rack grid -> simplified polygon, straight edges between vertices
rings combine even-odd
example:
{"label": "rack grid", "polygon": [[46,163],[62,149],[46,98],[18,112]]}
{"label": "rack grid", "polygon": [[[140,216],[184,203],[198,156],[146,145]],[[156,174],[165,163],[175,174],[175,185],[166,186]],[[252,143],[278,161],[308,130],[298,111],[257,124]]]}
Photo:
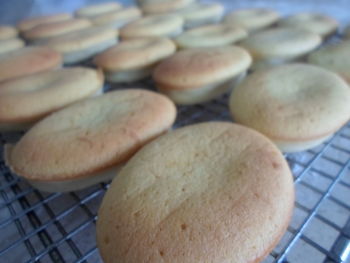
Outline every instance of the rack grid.
{"label": "rack grid", "polygon": [[[1,235],[0,250],[0,262],[102,262],[96,247],[95,234],[95,224],[99,205],[109,184],[100,184],[80,191],[68,193],[46,193],[33,189],[22,179],[11,173],[0,155],[0,231]],[[330,139],[321,145],[311,150],[295,154],[287,154],[286,158],[293,172],[296,191],[296,198],[294,214],[289,227],[278,246],[269,255],[264,262],[276,262],[280,263],[305,262],[334,262],[341,263],[350,262],[350,122]],[[218,120],[231,121],[227,105],[228,93],[209,103],[199,105],[178,107],[178,115],[174,128],[198,122]],[[1,148],[1,154],[5,143],[14,141],[22,134],[0,134]],[[136,85],[147,87],[154,86],[150,82]],[[120,88],[130,88],[129,85]]]}

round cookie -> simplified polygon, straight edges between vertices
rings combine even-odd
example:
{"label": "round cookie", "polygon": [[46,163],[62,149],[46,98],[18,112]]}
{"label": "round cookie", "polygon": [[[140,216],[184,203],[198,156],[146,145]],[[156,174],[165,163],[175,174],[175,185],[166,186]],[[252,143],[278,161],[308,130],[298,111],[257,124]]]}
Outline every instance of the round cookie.
{"label": "round cookie", "polygon": [[308,56],[308,61],[309,63],[317,65],[335,72],[342,76],[350,85],[350,40],[322,47],[318,50],[315,51]]}
{"label": "round cookie", "polygon": [[25,46],[25,45],[24,41],[19,38],[15,38],[17,37],[13,38],[5,39],[1,40],[0,38],[0,55],[6,53],[10,51],[16,50]]}
{"label": "round cookie", "polygon": [[78,17],[85,18],[89,18],[100,15],[107,14],[110,12],[113,12],[121,9],[122,7],[122,5],[116,2],[104,2],[106,3],[102,3],[91,5],[85,6],[79,9],[75,12],[75,15]]}
{"label": "round cookie", "polygon": [[138,0],[139,5],[145,14],[156,14],[167,13],[183,9],[184,8],[196,1],[194,0]]}
{"label": "round cookie", "polygon": [[273,65],[277,65],[295,60],[302,57],[320,45],[322,41],[320,36],[317,34],[303,30],[294,28],[276,28],[258,32],[249,36],[239,44],[250,52],[254,60],[253,68],[255,69]]}
{"label": "round cookie", "polygon": [[173,54],[176,50],[176,46],[171,40],[164,38],[149,38],[145,39],[134,39],[123,41],[117,45],[112,47],[93,58],[96,65],[104,70],[106,75],[106,79],[112,82],[129,82],[139,80],[144,78],[150,76],[157,62]]}
{"label": "round cookie", "polygon": [[229,25],[221,24],[214,25],[210,25],[198,27],[186,31],[174,39],[177,45],[181,48],[204,47],[210,47],[230,45],[247,37],[247,32],[243,29],[239,27]]}
{"label": "round cookie", "polygon": [[219,22],[221,19],[224,12],[224,8],[222,4],[218,3],[201,3],[197,2],[192,4],[188,7],[183,9],[176,12],[176,14],[182,16],[184,20],[184,28],[190,28]]}
{"label": "round cookie", "polygon": [[4,40],[8,39],[15,38],[17,37],[18,33],[17,29],[11,26],[4,25],[0,25],[0,40]]}
{"label": "round cookie", "polygon": [[35,73],[54,69],[60,67],[62,63],[62,58],[60,54],[54,50],[50,48],[46,47],[25,47],[20,49],[11,51],[1,55],[0,58],[0,82],[14,78]]}
{"label": "round cookie", "polygon": [[27,129],[37,121],[49,114],[75,102],[93,95],[102,90],[103,84],[103,74],[95,70],[87,68],[78,67],[76,68],[67,68],[33,74],[31,75],[17,78],[1,83],[0,84],[0,131],[10,131]]}
{"label": "round cookie", "polygon": [[100,253],[105,263],[121,262],[136,263],[145,261],[182,263],[205,262],[217,263],[228,262],[242,263],[251,262],[261,262],[275,246],[286,230],[294,208],[294,193],[293,180],[287,163],[277,148],[264,136],[248,128],[236,124],[221,122],[208,122],[184,127],[160,137],[143,148],[132,158],[113,181],[105,195],[98,213],[97,228],[97,242]]}
{"label": "round cookie", "polygon": [[53,37],[78,30],[86,28],[91,26],[92,24],[89,20],[85,19],[72,19],[68,20],[62,21],[41,24],[30,29],[24,32],[23,35],[24,38],[30,41],[38,41],[52,37]]}
{"label": "round cookie", "polygon": [[126,8],[105,14],[100,15],[90,18],[90,20],[94,25],[103,26],[110,26],[110,27],[118,29],[131,22],[141,17],[143,15],[142,14],[139,8],[135,7],[128,7],[130,8]]}
{"label": "round cookie", "polygon": [[137,38],[150,37],[174,37],[178,35],[182,32],[183,28],[183,23],[184,23],[183,19],[179,16],[175,15],[154,15],[150,16],[144,17],[132,22],[120,29],[120,37],[123,39]]}
{"label": "round cookie", "polygon": [[292,15],[283,19],[281,19],[278,23],[279,26],[284,26],[293,27],[306,30],[320,35],[323,37],[331,36],[330,35],[335,33],[339,25],[339,23],[333,18],[323,14],[311,13],[297,13],[299,14]]}
{"label": "round cookie", "polygon": [[268,9],[262,8],[250,8],[248,9],[242,9],[236,10],[232,12],[225,16],[224,23],[230,24],[243,27],[245,29],[250,32],[256,31],[271,26],[279,20],[280,16],[276,11]]}
{"label": "round cookie", "polygon": [[69,64],[80,62],[89,58],[99,53],[116,44],[117,42],[118,33],[112,28],[104,27],[93,26],[85,29],[79,30],[44,40],[40,42],[41,45],[45,45],[50,47],[62,54],[64,63]]}
{"label": "round cookie", "polygon": [[201,48],[190,49],[179,51],[172,56],[162,61],[155,69],[153,73],[153,77],[159,90],[171,98],[176,104],[192,104],[206,102],[222,94],[233,87],[242,77],[251,64],[251,58],[248,52],[240,47],[232,46],[227,46],[223,47]]}
{"label": "round cookie", "polygon": [[61,14],[57,14],[41,16],[36,17],[28,18],[19,22],[17,26],[18,29],[22,32],[26,31],[38,25],[48,23],[61,21],[68,20],[72,18],[72,14],[62,13]]}
{"label": "round cookie", "polygon": [[270,68],[265,70],[258,71],[249,76],[233,90],[230,100],[230,109],[234,120],[241,124],[252,128],[264,134],[277,144],[280,149],[285,152],[293,152],[305,150],[318,145],[328,138],[350,119],[350,90],[346,82],[337,75],[322,68],[306,64],[288,64],[282,66]]}
{"label": "round cookie", "polygon": [[42,190],[52,192],[77,190],[111,178],[117,175],[115,171],[146,143],[168,130],[174,122],[176,114],[176,109],[173,103],[164,96],[150,91],[133,89],[110,92],[103,95],[76,103],[50,115],[31,128],[16,144],[11,146],[7,145],[5,153],[6,157],[6,162],[13,172],[25,178],[36,187]]}

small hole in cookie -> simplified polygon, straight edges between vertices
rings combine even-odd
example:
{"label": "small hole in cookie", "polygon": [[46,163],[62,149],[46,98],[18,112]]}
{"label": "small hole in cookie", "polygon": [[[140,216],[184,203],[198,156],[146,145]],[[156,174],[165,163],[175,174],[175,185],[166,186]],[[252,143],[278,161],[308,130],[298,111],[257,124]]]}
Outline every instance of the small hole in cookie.
{"label": "small hole in cookie", "polygon": [[181,227],[181,228],[183,231],[187,229],[187,225],[186,224],[182,224]]}
{"label": "small hole in cookie", "polygon": [[105,244],[108,245],[110,240],[109,241],[109,237],[107,236],[105,236],[104,241]]}
{"label": "small hole in cookie", "polygon": [[139,217],[140,215],[140,211],[138,211],[134,213],[134,217]]}
{"label": "small hole in cookie", "polygon": [[159,253],[162,258],[164,256],[164,252],[161,250],[159,250]]}
{"label": "small hole in cookie", "polygon": [[272,165],[274,169],[278,169],[280,166],[280,164],[276,162],[272,162]]}

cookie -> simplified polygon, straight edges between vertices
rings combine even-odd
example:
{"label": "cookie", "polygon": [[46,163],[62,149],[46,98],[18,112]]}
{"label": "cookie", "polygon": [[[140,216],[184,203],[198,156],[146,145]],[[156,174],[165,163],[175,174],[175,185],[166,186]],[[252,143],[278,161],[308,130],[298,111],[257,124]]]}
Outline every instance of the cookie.
{"label": "cookie", "polygon": [[136,152],[144,145],[169,129],[175,120],[176,109],[172,102],[164,96],[150,91],[133,89],[109,92],[103,95],[76,103],[52,114],[35,125],[14,145],[7,145],[5,152],[6,163],[12,171],[26,179],[35,187],[43,191],[54,192],[71,191],[81,189],[96,183],[110,179],[116,175],[116,171]]}
{"label": "cookie", "polygon": [[173,54],[176,50],[175,44],[170,40],[166,38],[149,38],[145,39],[134,39],[123,41],[98,55],[94,59],[95,64],[99,67],[103,69],[106,75],[106,79],[112,82],[130,82],[139,80],[144,78],[150,76],[156,64],[160,61]]}
{"label": "cookie", "polygon": [[4,53],[0,57],[0,82],[10,79],[39,72],[55,69],[61,66],[62,62],[62,58],[60,54],[54,50],[50,48],[46,47],[26,47]]}
{"label": "cookie", "polygon": [[150,16],[146,16],[128,24],[120,29],[120,35],[122,39],[138,38],[151,37],[174,37],[178,35],[182,32],[183,28],[183,23],[184,23],[183,19],[179,16],[175,15],[152,15]]}
{"label": "cookie", "polygon": [[56,14],[41,16],[33,17],[25,19],[21,21],[17,24],[17,28],[22,32],[26,31],[38,25],[47,23],[63,21],[68,20],[72,18],[72,15],[67,13],[59,13],[61,14]]}
{"label": "cookie", "polygon": [[99,53],[116,44],[117,42],[118,33],[113,29],[111,28],[94,26],[84,29],[72,32],[48,39],[40,42],[40,45],[44,45],[48,46],[62,54],[64,63],[69,64],[80,62],[85,60]]}
{"label": "cookie", "polygon": [[337,73],[341,76],[350,84],[350,40],[345,41],[327,46],[325,46],[315,51],[308,56],[308,62],[322,67],[330,70]]}
{"label": "cookie", "polygon": [[89,19],[94,25],[101,26],[107,26],[118,29],[135,20],[136,20],[142,16],[142,13],[140,9],[136,7],[129,7],[127,8],[121,9],[116,11],[110,12],[96,16],[95,16]]}
{"label": "cookie", "polygon": [[215,25],[210,25],[202,26],[191,29],[184,32],[174,39],[177,45],[181,48],[208,47],[223,46],[230,45],[247,37],[247,32],[240,27],[222,24],[217,24]]}
{"label": "cookie", "polygon": [[105,2],[103,3],[95,4],[82,7],[77,10],[76,9],[75,15],[78,17],[85,18],[89,18],[94,17],[99,15],[108,14],[109,12],[113,12],[121,9],[122,7],[122,5],[116,2]]}
{"label": "cookie", "polygon": [[239,47],[233,46],[227,46],[223,47],[201,48],[196,48],[179,51],[170,57],[162,61],[154,70],[153,75],[157,87],[160,91],[168,96],[177,104],[194,104],[208,101],[222,94],[230,89],[239,81],[251,64],[251,58],[247,51]]}
{"label": "cookie", "polygon": [[253,69],[262,68],[294,61],[301,58],[319,46],[322,41],[321,37],[317,34],[303,30],[294,28],[276,28],[262,31],[250,35],[239,44],[244,48],[247,49],[254,59]]}
{"label": "cookie", "polygon": [[333,18],[323,14],[311,13],[299,13],[287,17],[279,21],[277,25],[282,26],[293,27],[306,30],[320,35],[323,37],[327,37],[335,33],[340,24]]}
{"label": "cookie", "polygon": [[89,20],[85,19],[70,19],[68,20],[41,24],[30,29],[23,33],[23,36],[26,40],[31,41],[38,41],[49,38],[61,35],[78,30],[90,27],[92,24]]}
{"label": "cookie", "polygon": [[262,8],[250,8],[246,9],[239,9],[232,12],[226,15],[224,19],[224,23],[243,27],[245,29],[250,32],[261,30],[274,24],[279,20],[280,16],[276,11],[270,9]]}
{"label": "cookie", "polygon": [[103,73],[96,70],[81,67],[67,68],[33,74],[26,76],[13,79],[0,84],[0,131],[26,130],[36,122],[49,114],[75,102],[93,95],[102,90],[103,84]]}
{"label": "cookie", "polygon": [[230,110],[234,120],[239,123],[257,130],[271,139],[283,152],[291,152],[302,151],[319,145],[331,136],[350,120],[350,89],[344,80],[334,73],[316,66],[305,64],[288,64],[254,72],[232,91],[230,102]]}
{"label": "cookie", "polygon": [[287,163],[277,148],[264,136],[250,129],[231,123],[212,122],[193,125],[178,129],[158,138],[140,150],[127,164],[113,181],[105,195],[98,213],[97,228],[97,242],[100,253],[105,263],[122,262],[134,263],[143,262],[168,262],[179,263],[208,262],[214,263],[231,262],[239,263],[254,262],[261,262],[275,246],[286,230],[291,216],[294,204],[294,190],[292,176]]}

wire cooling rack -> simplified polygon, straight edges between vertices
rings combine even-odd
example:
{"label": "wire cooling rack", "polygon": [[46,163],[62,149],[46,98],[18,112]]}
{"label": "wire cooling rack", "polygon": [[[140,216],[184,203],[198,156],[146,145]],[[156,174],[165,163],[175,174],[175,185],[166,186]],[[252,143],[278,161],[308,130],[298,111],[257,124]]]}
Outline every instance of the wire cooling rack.
{"label": "wire cooling rack", "polygon": [[[23,180],[11,173],[0,157],[0,262],[102,262],[96,247],[95,234],[95,226],[98,208],[109,184],[99,184],[84,190],[64,194],[60,193],[49,194],[33,189]],[[294,213],[290,226],[279,244],[263,262],[317,263],[322,262],[350,262],[350,122],[334,136],[320,146],[305,152],[287,155],[287,159],[293,172],[296,190],[296,200]],[[194,123],[216,120],[230,120],[227,102],[229,95],[225,94],[220,98],[205,104],[178,108],[178,115],[175,128]],[[21,134],[0,134],[1,145],[7,142],[16,140]]]}

